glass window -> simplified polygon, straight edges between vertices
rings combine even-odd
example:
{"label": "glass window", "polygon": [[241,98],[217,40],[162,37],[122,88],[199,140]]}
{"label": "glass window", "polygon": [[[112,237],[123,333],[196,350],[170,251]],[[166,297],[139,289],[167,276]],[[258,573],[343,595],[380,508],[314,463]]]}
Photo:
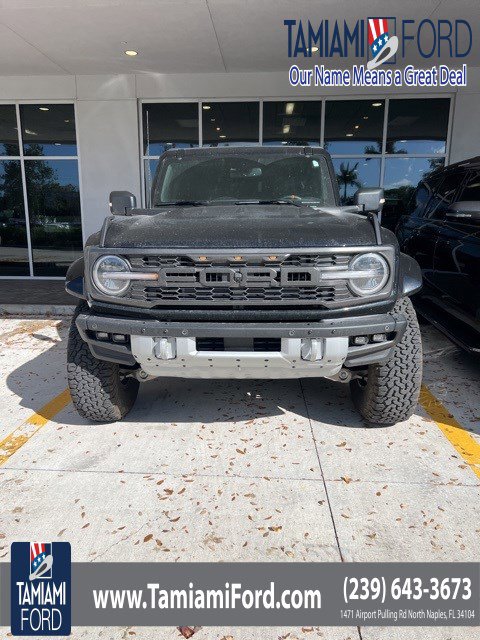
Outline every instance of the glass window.
{"label": "glass window", "polygon": [[322,103],[315,101],[292,101],[290,102],[263,102],[263,143],[267,145],[278,144],[320,146],[321,113]]}
{"label": "glass window", "polygon": [[146,196],[145,200],[147,208],[151,205],[151,192],[157,168],[160,161],[159,159],[150,159],[144,159],[144,178],[145,192]]}
{"label": "glass window", "polygon": [[199,140],[198,103],[143,103],[142,108],[143,140],[143,154],[148,155],[160,155],[169,148],[190,148],[198,146]]}
{"label": "glass window", "polygon": [[417,217],[421,217],[427,204],[430,199],[432,192],[430,186],[426,183],[422,182],[417,188],[410,201],[408,207],[408,213],[413,216]]}
{"label": "glass window", "polygon": [[465,176],[465,172],[455,172],[444,177],[439,186],[435,191],[425,211],[425,216],[431,218],[443,218],[445,213],[449,206],[454,200],[457,192]]}
{"label": "glass window", "polygon": [[1,160],[0,165],[0,276],[29,276],[29,265],[26,228],[20,160]]}
{"label": "glass window", "polygon": [[30,104],[20,106],[20,115],[22,131],[24,154],[28,156],[69,156],[77,154],[74,106],[70,104]]}
{"label": "glass window", "polygon": [[353,204],[353,197],[355,193],[359,188],[368,187],[378,187],[380,184],[380,168],[381,162],[379,158],[333,158],[333,164],[340,192],[340,200],[342,205],[349,205]]}
{"label": "glass window", "polygon": [[324,136],[325,148],[330,154],[372,154],[381,153],[382,147],[384,112],[385,104],[383,100],[358,100],[333,101],[326,101],[325,126],[325,132]]}
{"label": "glass window", "polygon": [[203,144],[207,146],[240,146],[259,142],[259,102],[212,102],[202,104],[202,112]]}
{"label": "glass window", "polygon": [[385,158],[385,165],[384,187],[386,199],[384,210],[387,216],[392,216],[396,218],[407,213],[409,203],[418,183],[438,168],[444,164],[444,158]]}
{"label": "glass window", "polygon": [[387,153],[436,154],[446,153],[446,145],[450,99],[390,99],[389,104],[387,138]]}
{"label": "glass window", "polygon": [[464,186],[463,190],[459,196],[459,200],[463,202],[480,202],[480,171],[475,171],[470,173]]}
{"label": "glass window", "polygon": [[16,110],[14,105],[0,105],[0,155],[7,156],[19,156],[18,132],[17,127]]}
{"label": "glass window", "polygon": [[34,276],[63,276],[71,262],[81,255],[82,245],[78,169],[76,160],[57,160],[53,161],[25,160],[25,167],[34,267]]}
{"label": "glass window", "polygon": [[273,152],[259,149],[257,154],[247,149],[244,154],[226,155],[217,158],[207,154],[186,158],[167,158],[161,163],[159,179],[155,189],[154,206],[177,201],[196,201],[210,203],[217,201],[252,201],[287,199],[294,197],[301,198],[304,202],[334,205],[335,201],[326,159],[321,155],[305,156],[304,154],[286,155],[279,151]]}

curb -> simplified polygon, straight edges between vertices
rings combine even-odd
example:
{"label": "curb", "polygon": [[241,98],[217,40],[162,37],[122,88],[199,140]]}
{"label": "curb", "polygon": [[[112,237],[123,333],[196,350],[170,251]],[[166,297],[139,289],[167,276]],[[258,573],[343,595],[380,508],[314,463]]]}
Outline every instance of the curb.
{"label": "curb", "polygon": [[33,304],[5,304],[0,306],[0,316],[4,317],[17,316],[41,317],[50,316],[72,316],[75,308],[75,305],[45,305],[41,304],[37,305]]}

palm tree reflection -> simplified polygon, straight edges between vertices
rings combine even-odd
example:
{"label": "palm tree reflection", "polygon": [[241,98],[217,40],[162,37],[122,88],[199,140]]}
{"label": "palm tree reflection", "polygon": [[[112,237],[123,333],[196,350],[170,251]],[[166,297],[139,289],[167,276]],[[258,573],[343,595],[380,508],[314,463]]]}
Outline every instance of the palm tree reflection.
{"label": "palm tree reflection", "polygon": [[340,165],[339,171],[336,175],[339,186],[342,191],[343,188],[343,196],[341,193],[341,200],[342,204],[350,204],[350,200],[353,200],[353,194],[348,197],[347,194],[350,188],[354,187],[358,190],[362,185],[358,178],[358,168],[359,162],[356,162],[351,168],[349,162],[342,162]]}

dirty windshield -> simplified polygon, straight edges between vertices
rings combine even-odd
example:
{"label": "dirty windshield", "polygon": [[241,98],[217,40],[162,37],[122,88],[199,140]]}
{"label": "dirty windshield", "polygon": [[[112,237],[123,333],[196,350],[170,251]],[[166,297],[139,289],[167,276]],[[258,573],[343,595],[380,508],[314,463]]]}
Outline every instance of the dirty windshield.
{"label": "dirty windshield", "polygon": [[166,205],[235,204],[264,203],[313,204],[335,206],[335,199],[327,163],[323,156],[290,155],[271,153],[247,153],[238,156],[238,150],[235,154],[218,156],[186,155],[182,157],[167,156],[160,164],[153,188],[152,205],[157,208]]}

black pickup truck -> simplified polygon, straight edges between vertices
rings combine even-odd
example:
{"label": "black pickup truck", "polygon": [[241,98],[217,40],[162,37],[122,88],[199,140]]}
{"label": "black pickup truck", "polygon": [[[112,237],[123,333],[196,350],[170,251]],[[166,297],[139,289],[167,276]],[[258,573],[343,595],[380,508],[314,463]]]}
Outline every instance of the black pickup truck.
{"label": "black pickup truck", "polygon": [[141,381],[154,377],[213,378],[288,378],[323,377],[350,384],[353,402],[369,424],[392,424],[407,419],[414,411],[420,390],[422,360],[421,339],[416,316],[408,296],[421,288],[421,272],[415,260],[401,253],[394,234],[380,226],[378,217],[384,201],[382,189],[364,189],[356,193],[356,205],[342,208],[330,156],[323,149],[305,147],[226,147],[167,151],[160,159],[151,192],[151,207],[137,209],[133,194],[113,191],[109,198],[112,215],[105,219],[102,229],[88,239],[83,257],[69,268],[65,289],[80,300],[70,330],[68,349],[68,381],[74,405],[82,416],[102,423],[120,419],[132,408]]}

